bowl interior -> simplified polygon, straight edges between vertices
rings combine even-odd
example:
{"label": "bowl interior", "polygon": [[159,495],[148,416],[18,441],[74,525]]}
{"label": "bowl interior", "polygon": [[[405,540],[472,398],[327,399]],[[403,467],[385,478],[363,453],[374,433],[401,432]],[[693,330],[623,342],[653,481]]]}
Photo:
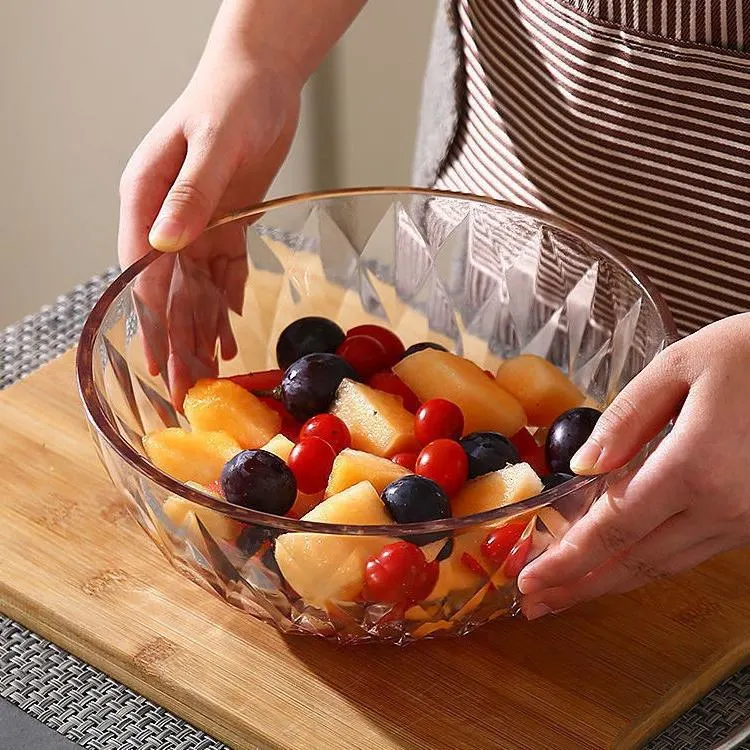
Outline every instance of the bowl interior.
{"label": "bowl interior", "polygon": [[[377,189],[277,200],[229,217],[208,230],[191,248],[177,256],[151,254],[126,271],[105,293],[86,324],[79,351],[79,377],[82,396],[94,429],[119,458],[134,469],[131,480],[178,494],[218,510],[221,503],[162,474],[145,459],[141,439],[148,431],[187,423],[172,403],[181,384],[208,375],[226,376],[276,367],[275,343],[282,328],[304,315],[325,315],[346,328],[365,323],[387,325],[407,344],[433,340],[489,369],[520,353],[535,353],[558,365],[597,404],[604,405],[675,336],[671,318],[656,290],[618,255],[569,225],[538,213],[487,200],[433,191]],[[256,522],[264,515],[224,505],[230,516]],[[271,526],[288,529],[305,528],[304,522],[264,518]],[[569,487],[545,492],[545,503],[570,491]]]}

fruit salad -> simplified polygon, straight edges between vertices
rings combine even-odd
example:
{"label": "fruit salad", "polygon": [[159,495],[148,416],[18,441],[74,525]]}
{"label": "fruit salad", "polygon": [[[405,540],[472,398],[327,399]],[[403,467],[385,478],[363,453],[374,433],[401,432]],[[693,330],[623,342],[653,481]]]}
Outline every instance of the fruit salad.
{"label": "fruit salad", "polygon": [[405,534],[402,524],[424,524],[483,513],[533,497],[572,478],[569,460],[592,432],[600,413],[561,370],[542,358],[527,353],[506,361],[493,373],[431,341],[405,344],[388,328],[367,323],[344,332],[332,319],[306,316],[285,327],[276,344],[278,369],[199,381],[188,391],[182,408],[188,427],[161,429],[144,437],[144,449],[151,462],[167,474],[226,503],[276,516],[349,526],[377,526],[394,531],[375,535],[277,531],[245,524],[219,512],[172,495],[163,506],[164,514],[200,548],[206,548],[206,531],[226,556],[274,575],[290,601],[300,602],[300,610],[322,611],[329,620],[357,610],[359,623],[370,618],[384,627],[397,622],[414,639],[457,627],[476,609],[485,620],[508,611],[514,597],[514,578],[540,548],[539,528],[549,531],[564,523],[549,506],[448,532],[441,530]]}

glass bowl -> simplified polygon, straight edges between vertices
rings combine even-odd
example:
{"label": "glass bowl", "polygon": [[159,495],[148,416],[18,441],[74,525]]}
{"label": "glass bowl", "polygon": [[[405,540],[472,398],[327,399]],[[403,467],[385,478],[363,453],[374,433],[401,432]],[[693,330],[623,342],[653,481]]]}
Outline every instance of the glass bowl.
{"label": "glass bowl", "polygon": [[[654,286],[621,256],[573,226],[539,212],[469,195],[402,188],[378,188],[306,195],[270,201],[216,221],[192,247],[176,256],[151,252],[121,274],[102,296],[83,327],[77,362],[80,393],[99,456],[138,522],[176,568],[232,605],[291,634],[309,634],[348,643],[381,641],[401,644],[425,637],[462,635],[494,619],[516,615],[521,609],[515,578],[523,564],[539,554],[582,517],[612,477],[577,478],[528,499],[476,515],[423,524],[392,526],[338,525],[273,516],[232,505],[163,473],[146,459],[141,438],[151,430],[188,424],[176,404],[191,381],[206,375],[228,376],[276,367],[275,344],[279,332],[293,320],[312,313],[335,319],[344,329],[363,323],[385,324],[408,344],[430,339],[488,369],[523,351],[541,355],[561,368],[596,404],[603,406],[676,336],[671,316]],[[366,558],[391,540],[421,541],[426,533],[452,539],[452,552],[440,562],[438,583],[426,600],[408,607],[361,599],[361,582]],[[481,542],[492,530],[512,523],[524,530],[500,568],[476,564]],[[279,544],[299,550],[293,586],[282,574],[274,552]],[[429,559],[451,550],[441,542],[423,547]],[[643,460],[659,441],[657,437],[626,470]]]}

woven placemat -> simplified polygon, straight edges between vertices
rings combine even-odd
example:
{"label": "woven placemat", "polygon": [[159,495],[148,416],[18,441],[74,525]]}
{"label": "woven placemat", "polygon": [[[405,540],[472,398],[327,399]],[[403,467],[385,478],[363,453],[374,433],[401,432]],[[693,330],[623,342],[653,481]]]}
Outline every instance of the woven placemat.
{"label": "woven placemat", "polygon": [[[0,695],[67,738],[93,750],[222,750],[225,746],[129,689],[6,617],[0,616]],[[69,294],[0,333],[0,389],[9,385],[70,348],[76,341],[86,316],[100,294],[117,274],[116,268],[75,289]],[[706,750],[750,719],[750,668],[745,668],[723,683],[648,745],[648,750]],[[750,738],[737,747],[750,749]]]}

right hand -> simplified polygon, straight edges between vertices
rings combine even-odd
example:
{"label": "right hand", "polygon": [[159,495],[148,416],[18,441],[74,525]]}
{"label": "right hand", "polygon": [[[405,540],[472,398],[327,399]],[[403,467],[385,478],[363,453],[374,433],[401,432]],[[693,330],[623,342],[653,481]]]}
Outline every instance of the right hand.
{"label": "right hand", "polygon": [[[167,254],[141,273],[134,288],[150,374],[166,376],[174,405],[180,406],[186,389],[198,378],[217,374],[216,343],[220,340],[222,356],[227,360],[236,354],[236,346],[229,323],[228,310],[241,313],[247,269],[243,227],[231,224],[200,235],[212,218],[260,202],[287,154],[297,126],[302,81],[288,68],[271,69],[246,59],[201,64],[183,93],[146,136],[132,156],[121,178],[118,253],[121,267],[127,267],[154,248]],[[177,264],[173,252],[184,249]]]}

